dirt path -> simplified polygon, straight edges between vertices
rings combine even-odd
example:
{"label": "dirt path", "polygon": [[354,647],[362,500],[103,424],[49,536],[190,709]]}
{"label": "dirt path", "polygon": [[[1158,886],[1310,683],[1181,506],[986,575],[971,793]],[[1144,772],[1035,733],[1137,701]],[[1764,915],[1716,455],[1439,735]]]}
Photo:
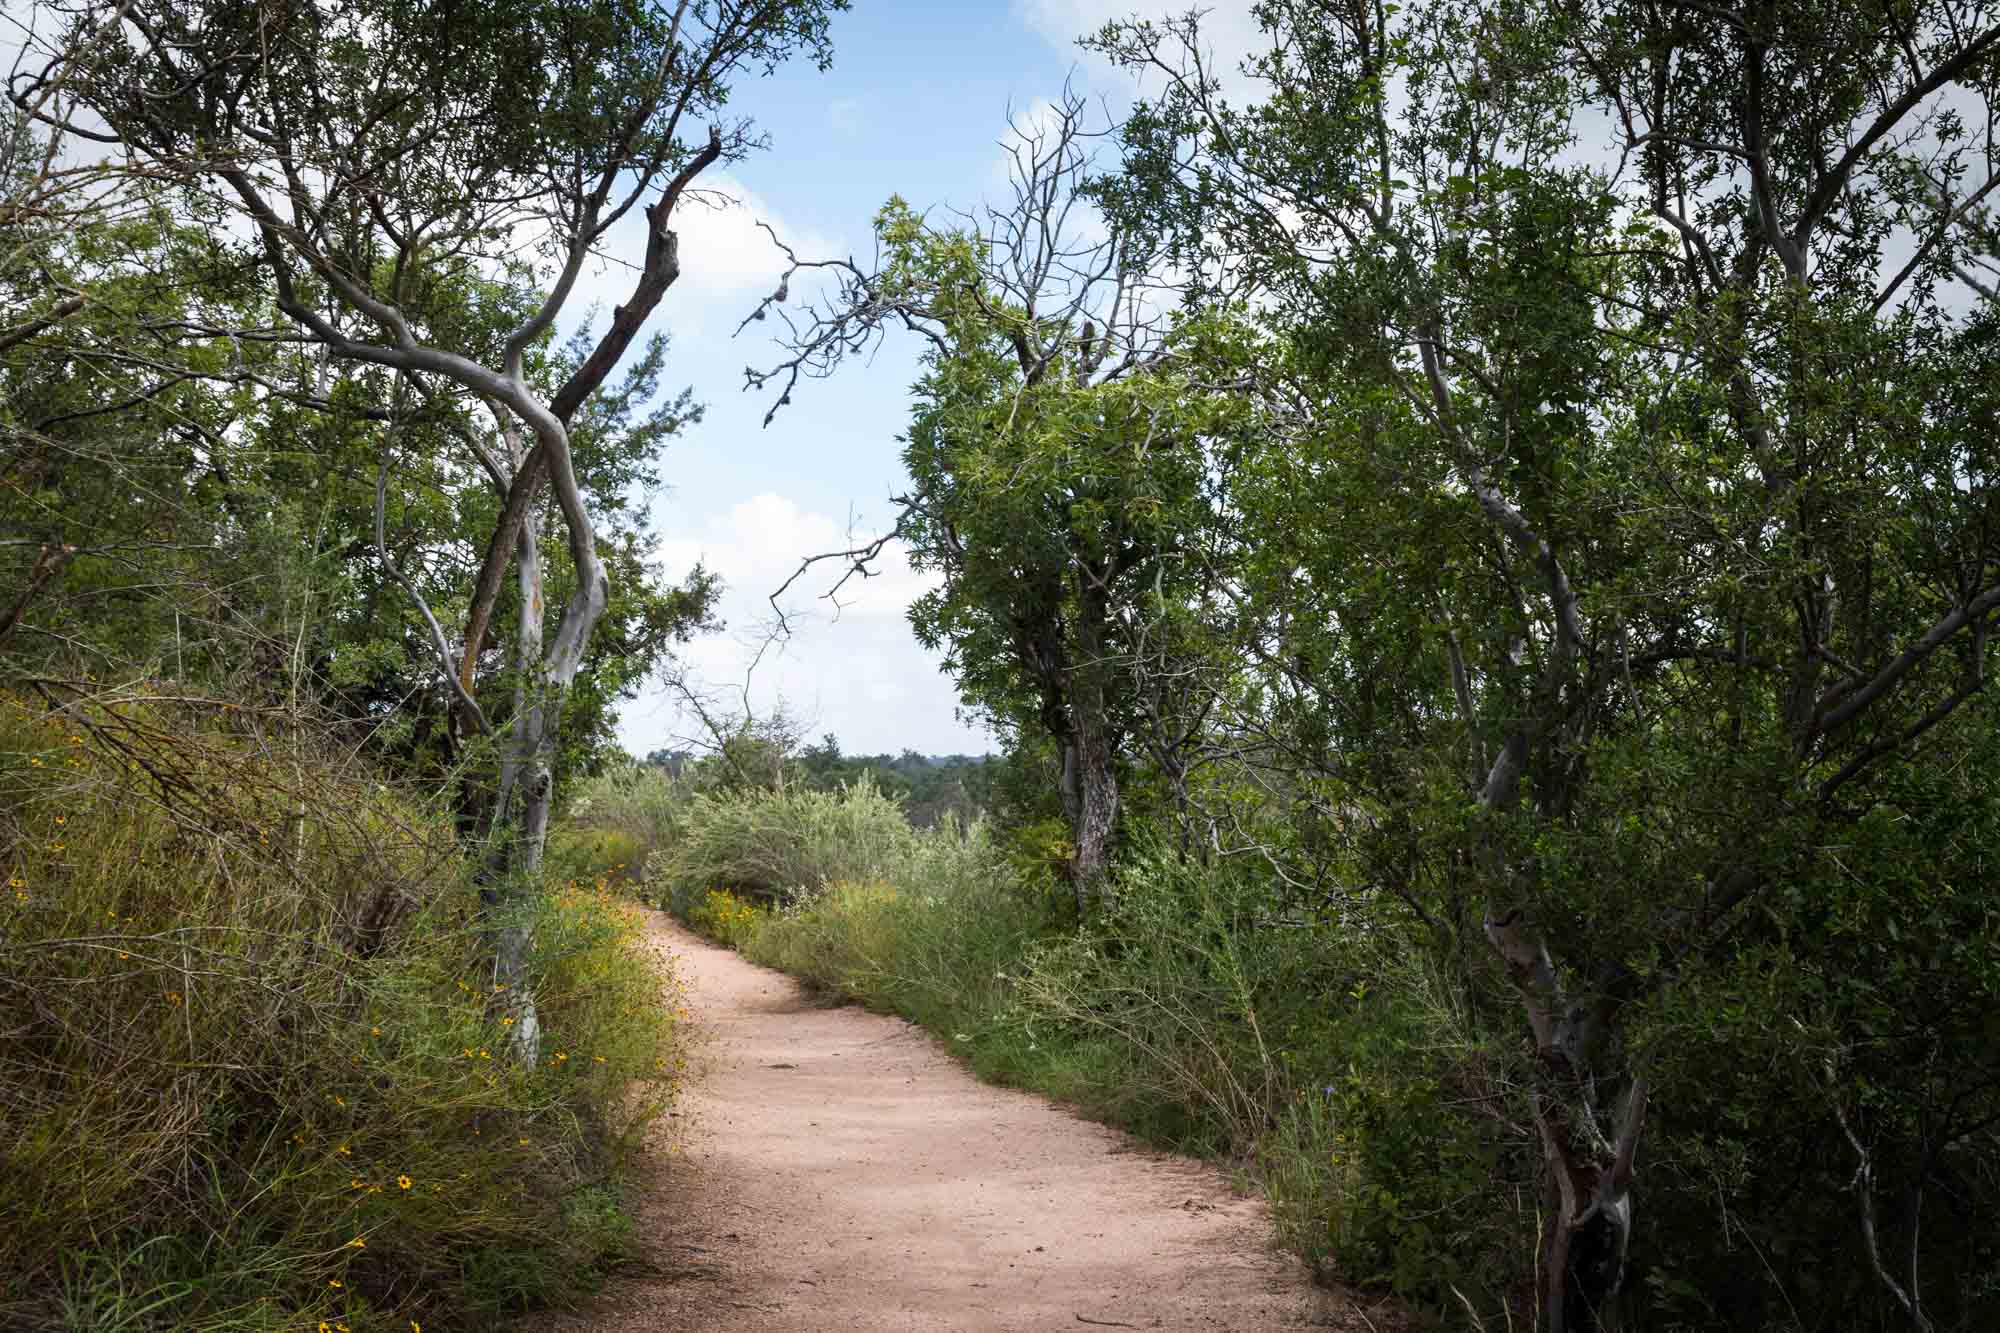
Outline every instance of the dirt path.
{"label": "dirt path", "polygon": [[1312,1288],[1297,1264],[1268,1252],[1261,1205],[1235,1196],[1215,1170],[1139,1148],[1122,1135],[1059,1110],[1037,1096],[980,1084],[921,1031],[895,1018],[811,1004],[791,980],[698,939],[661,917],[651,937],[689,983],[695,1015],[712,1029],[711,1067],[670,1127],[675,1152],[649,1181],[638,1224],[654,1272],[617,1281],[591,1311],[532,1323],[548,1333],[627,1333],[632,1330],[775,1331],[1087,1330],[1098,1327],[1209,1331],[1372,1327],[1348,1301]]}

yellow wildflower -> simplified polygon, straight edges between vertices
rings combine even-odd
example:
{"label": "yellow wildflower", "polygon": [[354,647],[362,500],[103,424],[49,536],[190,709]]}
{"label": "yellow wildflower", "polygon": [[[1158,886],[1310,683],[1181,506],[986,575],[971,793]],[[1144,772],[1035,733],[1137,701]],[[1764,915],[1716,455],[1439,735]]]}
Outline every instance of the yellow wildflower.
{"label": "yellow wildflower", "polygon": [[330,1288],[337,1289],[343,1288],[344,1284],[339,1278],[333,1278],[328,1280],[327,1284]]}
{"label": "yellow wildflower", "polygon": [[406,1175],[398,1175],[397,1182],[401,1189],[407,1191],[412,1187],[412,1182],[410,1177]]}

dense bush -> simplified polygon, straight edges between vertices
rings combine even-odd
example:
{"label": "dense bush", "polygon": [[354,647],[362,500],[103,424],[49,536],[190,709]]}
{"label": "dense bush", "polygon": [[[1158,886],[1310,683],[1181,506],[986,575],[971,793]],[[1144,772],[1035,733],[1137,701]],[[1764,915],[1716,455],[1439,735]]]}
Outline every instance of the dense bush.
{"label": "dense bush", "polygon": [[894,803],[865,781],[832,793],[792,787],[777,791],[751,790],[738,795],[697,793],[648,825],[665,844],[664,854],[650,859],[646,882],[649,895],[682,916],[712,888],[725,888],[744,896],[776,903],[833,882],[896,878],[917,854],[919,840]]}
{"label": "dense bush", "polygon": [[515,1065],[474,920],[478,897],[444,820],[307,746],[255,738],[261,722],[222,710],[196,722],[154,704],[47,711],[22,699],[0,702],[0,843],[10,887],[0,906],[0,1317],[0,1327],[115,1329],[408,1329],[487,1328],[500,1310],[574,1297],[627,1241],[616,1188],[619,1163],[681,1073],[672,1018],[654,972],[629,946],[638,922],[599,885],[572,882],[534,896],[532,980],[545,1030],[538,1067]]}
{"label": "dense bush", "polygon": [[1221,1155],[1248,1166],[1272,1202],[1281,1238],[1322,1273],[1444,1303],[1497,1297],[1523,1253],[1532,1253],[1531,1159],[1504,1146],[1495,1129],[1507,1099],[1504,1069],[1419,956],[1395,947],[1381,924],[1353,914],[1297,911],[1245,862],[1208,866],[1158,850],[1132,857],[1117,875],[1117,912],[1027,953],[1007,1017],[1052,1055],[1037,1081],[1099,1114],[1173,1146]]}
{"label": "dense bush", "polygon": [[677,832],[679,814],[691,793],[658,768],[640,763],[615,764],[579,785],[560,822],[551,827],[548,854],[550,862],[588,878],[603,872],[616,880],[644,881],[650,857]]}

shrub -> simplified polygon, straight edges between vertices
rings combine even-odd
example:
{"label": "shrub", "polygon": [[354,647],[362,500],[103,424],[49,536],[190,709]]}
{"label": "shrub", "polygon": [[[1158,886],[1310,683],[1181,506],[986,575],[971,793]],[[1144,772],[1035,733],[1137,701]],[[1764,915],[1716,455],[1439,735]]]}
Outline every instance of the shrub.
{"label": "shrub", "polygon": [[767,917],[767,913],[753,903],[740,898],[727,890],[710,890],[702,899],[691,906],[686,917],[687,924],[701,933],[729,947],[742,948],[754,937]]}
{"label": "shrub", "polygon": [[576,881],[591,882],[601,878],[614,886],[638,880],[647,850],[641,838],[618,829],[587,827],[580,828],[564,825],[550,830],[546,846],[544,864],[548,877],[558,882]]}
{"label": "shrub", "polygon": [[[896,879],[840,880],[775,912],[745,949],[751,959],[788,971],[825,993],[901,1014],[948,1037],[976,1064],[1012,983],[1006,974],[1046,923],[1046,902],[1023,891],[1009,878],[982,825],[962,833],[948,826],[914,835]],[[1001,1073],[997,1063],[981,1072]]]}
{"label": "shrub", "polygon": [[896,806],[866,780],[832,793],[795,788],[730,795],[697,794],[678,812],[673,841],[654,857],[647,878],[648,895],[682,918],[710,888],[726,888],[739,895],[777,903],[834,881],[896,880],[915,855],[919,839]]}
{"label": "shrub", "polygon": [[625,1241],[615,1193],[618,1164],[680,1073],[670,1004],[661,1004],[657,976],[630,946],[637,915],[599,886],[567,885],[537,902],[531,971],[545,1030],[544,1060],[534,1069],[510,1064],[476,926],[477,895],[444,820],[304,746],[251,745],[226,713],[197,725],[153,705],[43,710],[14,698],[0,703],[0,846],[10,887],[0,906],[0,1301],[0,1327],[306,1329],[323,1319],[355,1329],[488,1328],[499,1310],[575,1297]]}
{"label": "shrub", "polygon": [[635,763],[614,766],[584,782],[566,808],[562,821],[551,829],[550,858],[563,858],[564,871],[586,879],[613,867],[623,867],[616,877],[642,882],[652,853],[674,837],[689,794],[687,788],[657,766]]}

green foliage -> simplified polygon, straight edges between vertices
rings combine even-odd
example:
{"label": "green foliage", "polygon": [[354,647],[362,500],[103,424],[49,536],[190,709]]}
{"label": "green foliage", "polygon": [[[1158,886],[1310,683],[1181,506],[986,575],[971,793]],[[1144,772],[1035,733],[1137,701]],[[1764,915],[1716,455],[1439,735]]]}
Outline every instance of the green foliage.
{"label": "green foliage", "polygon": [[1007,971],[1018,959],[1027,941],[1046,928],[1049,899],[1020,889],[1005,876],[981,825],[968,831],[936,830],[920,835],[910,857],[889,876],[877,880],[835,882],[779,911],[752,940],[745,953],[753,959],[794,973],[830,996],[852,999],[907,1016],[945,1037],[987,1074],[1004,1073],[1004,1052],[986,1047],[995,1016],[1010,987]]}
{"label": "green foliage", "polygon": [[636,882],[644,881],[651,859],[676,828],[691,791],[655,766],[628,762],[610,766],[579,785],[565,809],[562,827],[551,834],[551,855],[555,855],[560,844],[573,840],[584,848],[587,858],[599,866],[622,865],[621,877]]}
{"label": "green foliage", "polygon": [[843,756],[836,738],[828,733],[817,743],[805,746],[790,762],[791,780],[819,790],[833,790],[865,780],[903,807],[908,822],[920,829],[931,828],[951,818],[968,825],[991,807],[994,769],[992,757],[956,755],[934,758],[907,749],[898,754]]}
{"label": "green foliage", "polygon": [[645,889],[651,898],[682,917],[709,889],[720,888],[768,902],[782,902],[835,881],[866,881],[895,876],[918,855],[919,840],[896,806],[865,782],[833,793],[796,789],[728,795],[695,794],[676,813],[671,843],[651,859]]}
{"label": "green foliage", "polygon": [[628,1243],[617,1192],[621,1164],[682,1077],[681,1043],[651,964],[632,948],[636,917],[601,889],[558,884],[533,899],[531,976],[545,1027],[544,1063],[525,1069],[505,1059],[507,1011],[493,1005],[470,875],[442,818],[313,747],[254,750],[217,705],[204,725],[142,700],[48,710],[10,695],[0,702],[0,850],[10,883],[0,907],[0,1130],[0,1324],[30,1327],[291,1330],[325,1319],[361,1329],[481,1328],[520,1305],[574,1299]]}
{"label": "green foliage", "polygon": [[690,924],[830,996],[901,1014],[929,1028],[984,1077],[1041,1090],[1159,1144],[1245,1163],[1272,1202],[1282,1238],[1330,1278],[1378,1284],[1443,1305],[1465,1296],[1496,1309],[1534,1240],[1533,1158],[1501,1131],[1507,1116],[1524,1114],[1493,1035],[1482,1032],[1420,956],[1397,948],[1384,922],[1289,910],[1247,866],[1220,871],[1158,851],[1132,859],[1117,873],[1118,912],[1073,927],[1066,896],[1015,876],[983,825],[963,839],[945,832],[920,835],[909,858],[878,879],[833,881],[767,914],[726,891],[709,891],[680,911]]}
{"label": "green foliage", "polygon": [[1420,956],[1398,948],[1383,919],[1290,907],[1248,866],[1206,867],[1159,850],[1127,862],[1118,877],[1119,912],[1090,928],[1037,946],[1023,959],[1006,1019],[1041,1046],[1062,1049],[1092,1054],[1082,1083],[1051,1088],[1088,1109],[1166,1143],[1246,1161],[1272,1203],[1281,1238],[1329,1278],[1376,1285],[1438,1304],[1452,1303],[1454,1286],[1491,1309],[1524,1248],[1533,1248],[1532,1157],[1497,1132],[1505,1115],[1521,1113],[1492,1045]]}
{"label": "green foliage", "polygon": [[716,889],[689,903],[683,917],[687,925],[721,944],[734,948],[743,948],[759,933],[768,915],[767,910],[726,890]]}

